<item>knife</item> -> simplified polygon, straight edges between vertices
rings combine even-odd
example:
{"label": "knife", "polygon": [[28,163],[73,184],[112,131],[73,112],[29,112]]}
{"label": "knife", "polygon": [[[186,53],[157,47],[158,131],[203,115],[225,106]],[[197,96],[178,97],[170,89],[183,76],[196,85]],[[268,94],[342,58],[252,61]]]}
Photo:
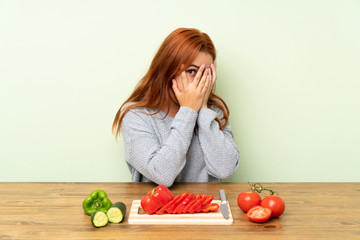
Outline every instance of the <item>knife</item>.
{"label": "knife", "polygon": [[225,219],[228,219],[229,217],[228,207],[227,203],[224,189],[220,189],[219,191],[221,200],[220,209],[222,214]]}

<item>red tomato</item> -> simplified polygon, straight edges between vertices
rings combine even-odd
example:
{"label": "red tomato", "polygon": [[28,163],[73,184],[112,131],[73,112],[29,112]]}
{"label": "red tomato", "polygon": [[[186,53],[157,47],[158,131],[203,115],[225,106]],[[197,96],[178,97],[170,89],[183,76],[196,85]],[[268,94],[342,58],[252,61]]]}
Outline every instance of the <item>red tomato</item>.
{"label": "red tomato", "polygon": [[250,220],[254,222],[260,223],[265,222],[271,217],[271,211],[270,209],[259,206],[256,206],[252,208],[247,212],[247,215]]}
{"label": "red tomato", "polygon": [[285,209],[285,204],[282,198],[278,196],[271,195],[264,198],[261,203],[261,206],[267,208],[271,209],[272,213],[271,217],[278,217],[282,215]]}
{"label": "red tomato", "polygon": [[251,191],[247,191],[239,194],[238,197],[237,201],[238,205],[242,211],[246,213],[247,212],[252,208],[255,206],[260,206],[261,202],[261,198],[259,194],[255,192]]}

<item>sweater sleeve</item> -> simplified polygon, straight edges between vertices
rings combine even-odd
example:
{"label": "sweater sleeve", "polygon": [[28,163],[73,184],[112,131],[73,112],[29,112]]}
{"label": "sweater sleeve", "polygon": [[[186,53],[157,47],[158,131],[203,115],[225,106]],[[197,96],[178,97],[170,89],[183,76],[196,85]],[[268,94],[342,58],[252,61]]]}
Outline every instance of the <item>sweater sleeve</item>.
{"label": "sweater sleeve", "polygon": [[190,145],[197,117],[197,112],[188,107],[181,107],[172,122],[169,135],[165,142],[160,142],[152,125],[151,120],[149,115],[133,110],[128,111],[123,118],[122,126],[122,132],[125,148],[126,161],[140,173],[147,178],[157,184],[162,184],[168,187],[172,185],[176,178],[184,167],[186,163],[186,154]]}
{"label": "sweater sleeve", "polygon": [[198,118],[197,122],[199,129],[199,137],[200,145],[204,154],[207,168],[208,174],[220,179],[224,179],[230,177],[234,173],[238,166],[239,162],[239,152],[238,148],[234,142],[234,135],[231,129],[229,122],[228,123],[223,130],[220,130],[218,122],[214,119],[218,116],[220,118],[222,113],[220,109],[218,113],[210,109],[200,109]]}

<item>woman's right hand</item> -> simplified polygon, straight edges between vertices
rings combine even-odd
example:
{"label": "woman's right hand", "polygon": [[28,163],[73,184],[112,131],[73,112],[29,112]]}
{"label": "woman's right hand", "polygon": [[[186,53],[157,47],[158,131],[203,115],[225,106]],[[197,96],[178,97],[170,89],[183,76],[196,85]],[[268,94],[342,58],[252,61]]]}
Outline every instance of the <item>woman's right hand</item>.
{"label": "woman's right hand", "polygon": [[182,92],[179,88],[176,80],[174,78],[172,81],[173,84],[172,87],[180,106],[185,106],[191,108],[197,112],[198,112],[202,105],[205,96],[208,89],[210,85],[210,80],[209,69],[206,69],[204,72],[205,66],[202,64],[194,79],[190,84],[187,78],[185,70],[181,74]]}

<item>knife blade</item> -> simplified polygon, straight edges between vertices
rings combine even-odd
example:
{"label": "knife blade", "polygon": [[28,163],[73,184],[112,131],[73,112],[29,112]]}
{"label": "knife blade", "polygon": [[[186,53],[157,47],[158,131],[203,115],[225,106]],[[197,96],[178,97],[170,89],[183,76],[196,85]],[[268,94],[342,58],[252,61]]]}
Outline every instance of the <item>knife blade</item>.
{"label": "knife blade", "polygon": [[224,189],[220,189],[219,191],[221,200],[220,209],[222,214],[225,219],[228,219],[229,217],[228,207],[226,198]]}

